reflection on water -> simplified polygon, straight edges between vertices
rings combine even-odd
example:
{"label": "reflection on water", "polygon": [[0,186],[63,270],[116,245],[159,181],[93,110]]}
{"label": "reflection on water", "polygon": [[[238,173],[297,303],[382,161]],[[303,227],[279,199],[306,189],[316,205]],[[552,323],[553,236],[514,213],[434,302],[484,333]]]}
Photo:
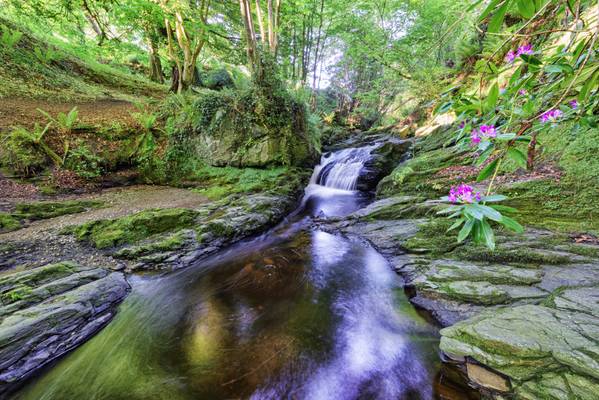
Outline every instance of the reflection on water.
{"label": "reflection on water", "polygon": [[[367,244],[319,231],[306,231],[306,215],[344,215],[360,207],[366,201],[359,193],[312,184],[307,188],[304,211],[264,237],[238,244],[214,257],[169,275],[149,277],[131,277],[132,293],[121,306],[115,319],[97,335],[28,383],[15,397],[22,399],[238,399],[433,399],[438,368],[438,331],[415,312],[404,295],[400,281],[380,254]],[[345,185],[350,180],[341,178],[339,171],[329,168],[336,183]],[[356,156],[348,153],[353,164]]]}
{"label": "reflection on water", "polygon": [[272,399],[289,398],[305,399],[402,398],[408,399],[431,398],[435,367],[436,330],[414,314],[397,313],[408,302],[399,288],[398,279],[381,256],[369,246],[320,231],[299,233],[282,241],[252,243],[237,247],[213,260],[165,277],[133,279],[133,292],[123,304],[115,320],[90,341],[59,362],[21,392],[19,397],[24,399],[111,398],[225,399],[230,398]]}

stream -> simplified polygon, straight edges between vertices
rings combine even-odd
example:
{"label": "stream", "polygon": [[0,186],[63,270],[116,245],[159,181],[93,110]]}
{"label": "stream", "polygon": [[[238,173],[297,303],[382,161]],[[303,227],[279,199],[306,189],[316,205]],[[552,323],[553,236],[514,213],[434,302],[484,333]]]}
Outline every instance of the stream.
{"label": "stream", "polygon": [[367,146],[326,154],[315,171],[300,208],[280,225],[261,237],[239,243],[215,256],[173,273],[162,275],[130,275],[132,293],[121,305],[113,321],[90,340],[31,379],[14,397],[20,399],[277,399],[437,399],[442,386],[438,350],[438,329],[417,313],[404,294],[401,280],[382,256],[367,242],[309,229],[312,216],[345,216],[369,203],[369,196],[356,190],[358,177],[373,147]]}

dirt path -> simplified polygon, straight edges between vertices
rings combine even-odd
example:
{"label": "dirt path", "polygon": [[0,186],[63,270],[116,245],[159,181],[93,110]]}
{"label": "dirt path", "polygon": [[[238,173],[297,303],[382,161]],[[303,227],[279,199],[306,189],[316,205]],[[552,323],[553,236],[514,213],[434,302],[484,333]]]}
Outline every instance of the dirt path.
{"label": "dirt path", "polygon": [[137,111],[132,103],[121,100],[112,100],[106,99],[89,102],[77,102],[63,103],[21,98],[2,98],[0,101],[0,130],[6,130],[18,125],[30,128],[36,123],[42,124],[47,122],[46,117],[38,111],[38,107],[53,116],[57,115],[59,112],[68,113],[75,105],[79,111],[79,117],[82,123],[96,125],[110,125],[115,121],[129,125],[134,123],[130,113]]}
{"label": "dirt path", "polygon": [[94,220],[114,218],[135,213],[146,209],[157,208],[191,208],[196,207],[208,201],[205,197],[189,190],[160,186],[139,185],[130,187],[107,189],[95,194],[61,197],[60,200],[99,200],[105,202],[105,207],[77,214],[72,214],[50,219],[33,222],[26,227],[17,231],[0,234],[0,242],[9,241],[17,241],[37,239],[42,240],[44,236],[60,230],[69,225],[77,225]]}

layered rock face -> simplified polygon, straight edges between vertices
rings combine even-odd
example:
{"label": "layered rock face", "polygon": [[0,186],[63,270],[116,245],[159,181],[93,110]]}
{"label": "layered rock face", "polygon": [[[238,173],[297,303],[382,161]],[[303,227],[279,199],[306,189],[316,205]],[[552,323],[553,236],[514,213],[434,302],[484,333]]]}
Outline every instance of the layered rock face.
{"label": "layered rock face", "polygon": [[68,262],[63,262],[3,275],[0,279],[0,288],[2,303],[0,310],[0,395],[6,394],[23,380],[39,370],[42,366],[64,354],[74,347],[82,343],[109,322],[114,315],[116,307],[128,293],[129,285],[122,273],[112,272],[102,268],[87,267]]}
{"label": "layered rock face", "polygon": [[441,349],[448,357],[448,361],[463,366],[465,375],[483,392],[495,399],[504,395],[524,399],[596,399],[599,384],[599,246],[572,243],[566,236],[545,230],[529,229],[524,235],[498,234],[498,247],[494,253],[471,245],[457,245],[455,239],[444,233],[447,227],[442,220],[423,218],[434,215],[441,204],[411,196],[397,196],[378,201],[344,220],[323,222],[322,228],[360,236],[369,240],[389,259],[404,278],[413,303],[431,313],[446,328],[441,331]]}
{"label": "layered rock face", "polygon": [[596,399],[599,388],[599,246],[574,243],[567,236],[546,230],[529,228],[522,236],[501,232],[497,236],[498,245],[495,252],[471,245],[457,245],[454,236],[445,232],[448,226],[445,220],[433,218],[441,206],[439,202],[429,201],[413,196],[396,196],[380,200],[344,220],[323,222],[322,228],[360,236],[369,240],[389,259],[404,278],[413,303],[429,312],[446,328],[441,331],[441,349],[448,357],[448,361],[460,365],[472,384],[491,397],[512,396],[523,399]]}

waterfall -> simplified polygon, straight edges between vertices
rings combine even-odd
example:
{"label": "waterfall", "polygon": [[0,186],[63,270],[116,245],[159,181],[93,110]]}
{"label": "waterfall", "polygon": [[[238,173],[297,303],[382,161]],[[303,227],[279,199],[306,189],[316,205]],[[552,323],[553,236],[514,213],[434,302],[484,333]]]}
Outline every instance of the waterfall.
{"label": "waterfall", "polygon": [[371,157],[370,153],[377,146],[367,146],[365,147],[353,148],[345,149],[334,152],[324,154],[321,158],[321,162],[315,169],[310,183],[332,188],[344,190],[356,190],[359,176],[365,164]]}

